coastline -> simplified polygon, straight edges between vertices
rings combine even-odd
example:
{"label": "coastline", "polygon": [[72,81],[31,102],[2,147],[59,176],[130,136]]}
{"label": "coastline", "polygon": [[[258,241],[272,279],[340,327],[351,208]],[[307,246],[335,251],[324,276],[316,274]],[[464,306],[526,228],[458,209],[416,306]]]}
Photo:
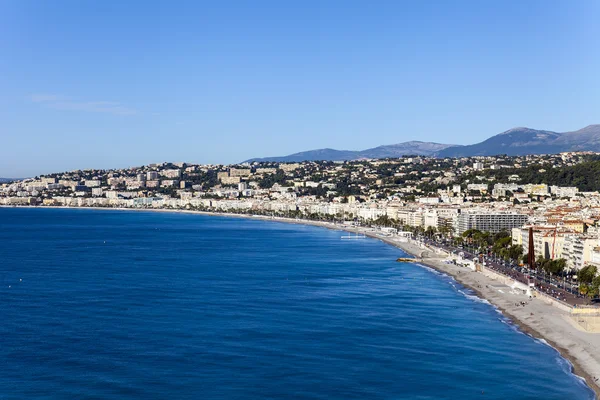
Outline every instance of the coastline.
{"label": "coastline", "polygon": [[[452,277],[463,286],[473,291],[477,297],[486,300],[495,307],[517,327],[519,331],[536,339],[542,339],[571,364],[571,372],[585,381],[586,385],[594,391],[596,398],[600,398],[600,388],[598,378],[600,378],[600,334],[585,332],[572,321],[567,313],[538,299],[529,300],[526,296],[498,288],[499,282],[481,273],[475,272],[463,267],[444,263],[445,255],[436,254],[429,248],[425,249],[407,240],[396,240],[392,237],[380,235],[374,229],[356,227],[328,222],[244,214],[168,209],[77,207],[49,207],[31,206],[1,207],[6,208],[76,209],[125,211],[138,211],[180,213],[240,218],[314,226],[353,233],[359,233],[371,238],[380,240],[399,249],[412,256],[422,256],[423,250],[427,252],[418,263]],[[519,301],[526,301],[526,306],[519,305]]]}
{"label": "coastline", "polygon": [[[571,372],[585,381],[586,385],[595,392],[596,398],[600,398],[600,387],[596,378],[600,377],[600,358],[595,351],[600,345],[600,335],[579,330],[574,323],[568,320],[569,316],[564,312],[538,299],[529,300],[522,296],[514,296],[491,287],[491,285],[498,285],[497,281],[482,274],[454,265],[442,263],[442,259],[425,257],[419,263],[454,278],[458,283],[474,292],[476,296],[487,301],[501,312],[521,332],[535,339],[542,339],[571,364]],[[389,240],[383,241],[399,248],[408,254],[415,256],[418,252],[419,248],[410,242],[404,243]],[[524,307],[517,305],[512,301],[525,301],[529,303]]]}

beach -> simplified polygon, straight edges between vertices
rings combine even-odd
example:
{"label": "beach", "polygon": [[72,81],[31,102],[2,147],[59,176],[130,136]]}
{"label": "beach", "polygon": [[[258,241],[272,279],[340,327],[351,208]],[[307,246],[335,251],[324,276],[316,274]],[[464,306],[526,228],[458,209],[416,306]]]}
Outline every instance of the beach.
{"label": "beach", "polygon": [[[198,214],[217,216],[244,218],[287,223],[308,225],[349,232],[374,238],[396,247],[411,255],[419,257],[419,264],[429,267],[453,277],[459,283],[472,290],[499,310],[507,317],[524,333],[543,340],[560,352],[562,356],[571,362],[574,374],[583,378],[595,392],[597,399],[600,395],[600,388],[597,381],[600,376],[600,334],[586,332],[576,324],[567,312],[551,305],[539,298],[530,298],[521,291],[515,290],[483,274],[467,268],[444,262],[446,255],[443,251],[430,248],[423,248],[418,244],[407,239],[396,236],[384,235],[381,231],[371,228],[354,227],[347,225],[328,222],[241,214],[202,212],[189,210],[106,208],[107,210],[168,212]],[[92,208],[88,209],[102,210],[102,208]]]}

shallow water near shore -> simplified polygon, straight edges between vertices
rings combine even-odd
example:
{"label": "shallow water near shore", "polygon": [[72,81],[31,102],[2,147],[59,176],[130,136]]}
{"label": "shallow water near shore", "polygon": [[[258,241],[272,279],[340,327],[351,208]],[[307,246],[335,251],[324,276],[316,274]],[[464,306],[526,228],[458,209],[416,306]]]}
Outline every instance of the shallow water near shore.
{"label": "shallow water near shore", "polygon": [[0,209],[0,338],[0,398],[88,398],[111,399],[134,398],[225,399],[242,398],[337,399],[358,398],[381,399],[593,399],[594,393],[577,377],[570,373],[570,364],[548,345],[516,330],[497,310],[445,275],[417,265],[394,262],[404,252],[374,239],[340,241],[341,232],[312,227],[254,220],[167,213],[50,209]]}

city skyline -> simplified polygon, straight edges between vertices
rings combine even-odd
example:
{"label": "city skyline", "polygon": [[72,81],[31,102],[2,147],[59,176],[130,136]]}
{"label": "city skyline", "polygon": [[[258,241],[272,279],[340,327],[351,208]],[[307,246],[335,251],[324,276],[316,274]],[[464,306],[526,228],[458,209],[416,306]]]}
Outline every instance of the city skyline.
{"label": "city skyline", "polygon": [[600,7],[597,2],[553,3],[542,2],[489,4],[463,1],[459,4],[412,4],[382,3],[373,8],[358,2],[303,3],[303,8],[262,1],[259,7],[242,3],[210,7],[194,3],[181,3],[175,7],[157,3],[81,3],[37,4],[33,2],[4,2],[0,7],[0,49],[7,57],[0,67],[4,89],[0,96],[4,154],[0,163],[1,177],[24,177],[83,168],[117,168],[166,161],[231,164],[250,158],[286,154],[318,148],[356,150],[414,140],[461,144],[475,143],[517,125],[563,132],[600,122],[597,97],[599,57],[593,50],[593,40],[600,32],[593,19]]}

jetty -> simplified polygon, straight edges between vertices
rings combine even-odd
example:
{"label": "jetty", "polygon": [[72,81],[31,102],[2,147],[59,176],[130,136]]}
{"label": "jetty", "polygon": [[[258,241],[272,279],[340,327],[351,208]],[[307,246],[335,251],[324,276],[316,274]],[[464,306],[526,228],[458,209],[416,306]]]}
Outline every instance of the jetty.
{"label": "jetty", "polygon": [[421,258],[411,258],[401,257],[396,260],[398,262],[421,262],[424,260]]}

